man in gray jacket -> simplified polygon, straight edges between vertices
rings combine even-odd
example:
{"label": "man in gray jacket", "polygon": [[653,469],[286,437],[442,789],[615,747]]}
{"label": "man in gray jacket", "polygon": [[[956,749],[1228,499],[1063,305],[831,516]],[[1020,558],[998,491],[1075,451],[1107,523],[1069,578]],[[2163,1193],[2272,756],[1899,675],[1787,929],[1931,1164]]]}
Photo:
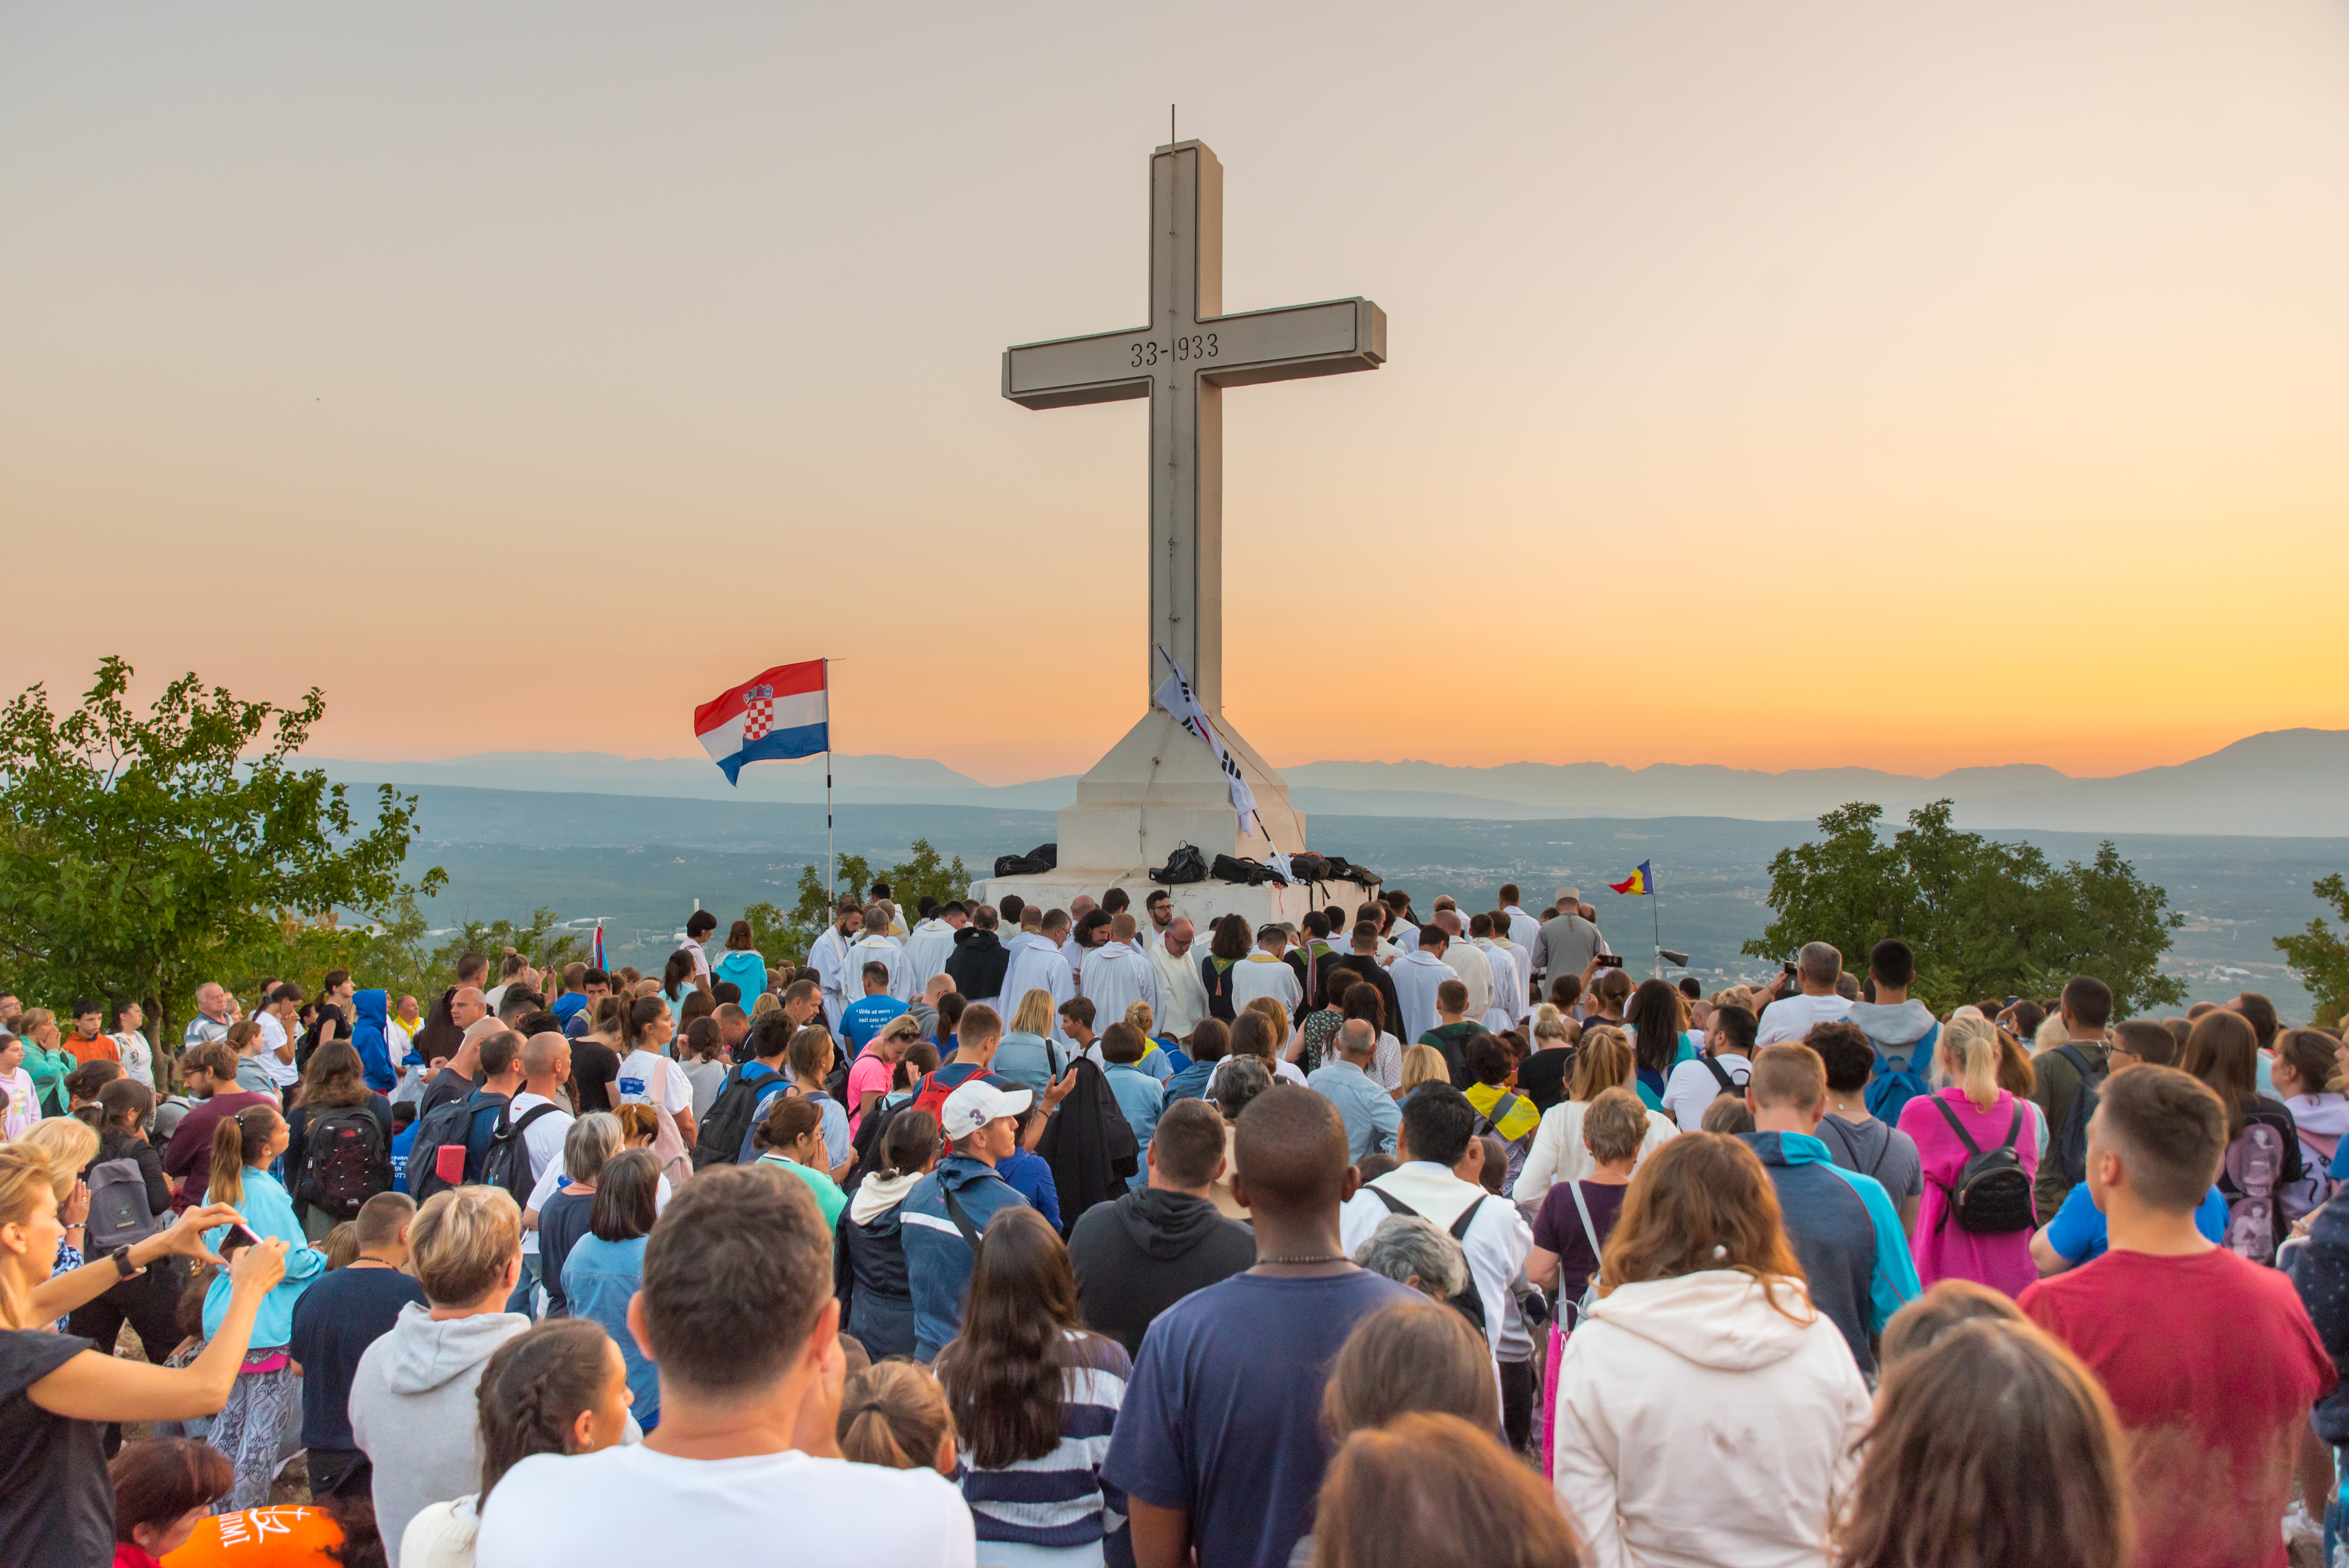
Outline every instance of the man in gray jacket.
{"label": "man in gray jacket", "polygon": [[423,1507],[474,1493],[481,1484],[476,1392],[485,1364],[498,1346],[531,1327],[531,1318],[502,1310],[521,1274],[521,1213],[512,1198],[497,1186],[466,1185],[435,1194],[418,1212],[409,1231],[412,1264],[429,1305],[404,1306],[390,1331],[367,1346],[354,1374],[349,1411],[354,1439],[372,1462],[375,1512],[391,1568],[398,1568],[401,1538],[409,1522]]}

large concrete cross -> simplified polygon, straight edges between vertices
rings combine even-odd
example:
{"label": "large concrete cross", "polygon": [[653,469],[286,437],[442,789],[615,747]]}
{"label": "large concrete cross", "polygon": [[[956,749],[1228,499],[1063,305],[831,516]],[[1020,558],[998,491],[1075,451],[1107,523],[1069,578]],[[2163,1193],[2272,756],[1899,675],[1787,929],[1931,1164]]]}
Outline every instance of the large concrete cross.
{"label": "large concrete cross", "polygon": [[[1222,388],[1374,368],[1385,359],[1385,316],[1377,305],[1361,297],[1233,315],[1222,314],[1223,167],[1203,142],[1185,141],[1160,148],[1152,157],[1149,321],[1136,329],[1011,346],[1003,355],[1003,396],[1034,410],[1147,397],[1151,402],[1150,643],[1164,645],[1183,665],[1206,712],[1220,718],[1222,632]],[[1155,655],[1146,643],[1145,696],[1164,677]]]}

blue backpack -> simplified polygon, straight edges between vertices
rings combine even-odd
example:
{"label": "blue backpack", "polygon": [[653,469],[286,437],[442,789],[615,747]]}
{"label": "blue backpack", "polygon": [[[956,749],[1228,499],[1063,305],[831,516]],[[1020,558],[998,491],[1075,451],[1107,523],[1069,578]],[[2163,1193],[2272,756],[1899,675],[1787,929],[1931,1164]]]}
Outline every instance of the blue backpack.
{"label": "blue backpack", "polygon": [[1927,1077],[1941,1026],[1937,1021],[1924,1037],[1906,1047],[1900,1055],[1890,1055],[1880,1042],[1870,1040],[1875,1051],[1875,1075],[1864,1092],[1864,1102],[1870,1114],[1897,1128],[1902,1109],[1910,1099],[1930,1093]]}

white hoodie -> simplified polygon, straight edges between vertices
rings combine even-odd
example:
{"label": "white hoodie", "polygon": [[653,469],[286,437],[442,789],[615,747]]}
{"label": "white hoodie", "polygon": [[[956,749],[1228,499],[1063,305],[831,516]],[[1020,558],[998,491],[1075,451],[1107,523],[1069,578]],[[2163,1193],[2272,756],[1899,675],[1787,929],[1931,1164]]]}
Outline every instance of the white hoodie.
{"label": "white hoodie", "polygon": [[1741,1272],[1717,1270],[1619,1286],[1567,1341],[1557,1389],[1555,1484],[1561,1504],[1587,1541],[1584,1568],[1820,1568],[1827,1562],[1826,1532],[1857,1468],[1849,1449],[1869,1421],[1870,1396],[1840,1331],[1825,1315],[1813,1314],[1799,1282],[1776,1282],[1776,1300],[1808,1322],[1796,1322],[1769,1304],[1760,1284]]}

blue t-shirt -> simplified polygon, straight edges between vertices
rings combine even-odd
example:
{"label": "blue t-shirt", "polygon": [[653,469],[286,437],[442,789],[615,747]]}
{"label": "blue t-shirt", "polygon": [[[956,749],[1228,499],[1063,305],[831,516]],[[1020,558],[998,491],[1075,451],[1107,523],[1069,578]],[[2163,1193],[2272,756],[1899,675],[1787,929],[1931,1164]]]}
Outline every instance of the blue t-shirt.
{"label": "blue t-shirt", "polygon": [[851,1042],[851,1060],[892,1020],[912,1011],[907,1004],[884,993],[864,996],[846,1006],[841,1016],[842,1031]]}
{"label": "blue t-shirt", "polygon": [[[2089,1262],[2106,1253],[2108,1244],[2107,1221],[2104,1213],[2095,1206],[2087,1182],[2075,1184],[2044,1233],[2052,1249],[2076,1265]],[[2229,1215],[2225,1199],[2214,1184],[2196,1212],[2196,1225],[2204,1236],[2216,1243],[2223,1239]]]}
{"label": "blue t-shirt", "polygon": [[1358,1270],[1329,1276],[1280,1277],[1245,1273],[1195,1292],[1156,1317],[1145,1333],[1119,1413],[1102,1476],[1132,1496],[1159,1507],[1189,1511],[1199,1568],[1253,1568],[1287,1563],[1297,1541],[1309,1532],[1330,1452],[1319,1417],[1328,1367],[1359,1320],[1388,1305],[1426,1298],[1383,1276]]}
{"label": "blue t-shirt", "polygon": [[392,1169],[392,1190],[405,1192],[407,1189],[405,1178],[407,1163],[413,1141],[418,1122],[412,1120],[393,1137],[390,1144],[389,1154]]}

